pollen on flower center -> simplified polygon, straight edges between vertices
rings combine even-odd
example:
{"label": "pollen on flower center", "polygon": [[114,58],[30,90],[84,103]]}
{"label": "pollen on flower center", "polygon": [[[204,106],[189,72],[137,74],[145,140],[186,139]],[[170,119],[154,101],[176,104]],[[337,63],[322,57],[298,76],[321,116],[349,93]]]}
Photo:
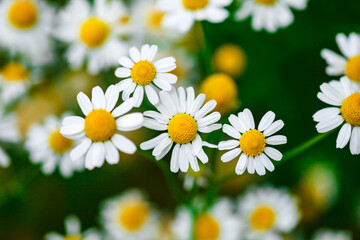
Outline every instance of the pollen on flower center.
{"label": "pollen on flower center", "polygon": [[162,29],[161,25],[163,18],[165,15],[166,14],[162,11],[156,9],[152,9],[152,10],[149,14],[148,18],[148,22],[147,20],[149,27],[150,27],[154,29]]}
{"label": "pollen on flower center", "polygon": [[150,213],[150,209],[149,208],[146,204],[140,203],[133,203],[128,206],[125,207],[118,217],[118,220],[122,227],[123,227],[127,230],[133,232],[139,230],[144,224]]}
{"label": "pollen on flower center", "polygon": [[6,81],[25,81],[27,78],[28,80],[29,72],[22,64],[21,64],[17,62],[11,62],[7,64],[1,69],[1,74]]}
{"label": "pollen on flower center", "polygon": [[257,4],[268,5],[273,5],[279,0],[255,0],[255,2],[259,3]]}
{"label": "pollen on flower center", "polygon": [[197,124],[194,118],[191,116],[185,113],[179,113],[172,117],[168,125],[168,133],[171,139],[176,143],[183,144],[188,143],[194,140],[196,136],[198,128]]}
{"label": "pollen on flower center", "polygon": [[85,132],[88,138],[95,142],[103,142],[108,140],[115,134],[116,130],[116,123],[115,119],[110,112],[107,111],[102,109],[97,109],[89,113],[85,119]]}
{"label": "pollen on flower center", "polygon": [[36,25],[38,17],[38,12],[37,7],[32,1],[28,0],[18,0],[13,3],[10,8],[8,14],[8,19],[11,24],[15,27],[19,29],[28,29]]}
{"label": "pollen on flower center", "polygon": [[155,79],[156,75],[156,69],[154,65],[150,62],[145,60],[144,61],[140,61],[134,64],[134,65],[131,70],[131,77],[134,82],[139,85],[143,85],[144,86],[149,84]]}
{"label": "pollen on flower center", "polygon": [[79,235],[68,235],[70,236],[65,236],[64,240],[83,240],[83,238]]}
{"label": "pollen on flower center", "polygon": [[358,83],[360,83],[360,54],[358,55],[357,55],[348,59],[347,61],[346,68],[346,76],[350,79]]}
{"label": "pollen on flower center", "polygon": [[347,123],[353,126],[360,126],[360,93],[356,92],[347,97],[343,102],[340,111],[342,116]]}
{"label": "pollen on flower center", "polygon": [[202,214],[196,218],[194,228],[195,239],[198,240],[214,240],[218,238],[220,234],[220,228],[218,222],[210,215],[206,213]]}
{"label": "pollen on flower center", "polygon": [[251,156],[256,156],[260,154],[264,151],[266,145],[266,141],[265,137],[260,131],[256,129],[253,129],[246,132],[241,136],[239,141],[240,143],[240,148],[246,155]]}
{"label": "pollen on flower center", "polygon": [[251,213],[249,221],[251,226],[254,230],[261,231],[265,231],[271,229],[275,223],[276,217],[275,211],[270,207],[268,206],[260,206]]}
{"label": "pollen on flower center", "polygon": [[70,150],[73,145],[73,140],[66,138],[60,133],[60,130],[56,130],[50,134],[49,140],[49,144],[51,148],[54,152],[58,154],[62,154]]}
{"label": "pollen on flower center", "polygon": [[200,10],[205,8],[209,3],[209,0],[182,0],[183,5],[185,9],[192,11]]}
{"label": "pollen on flower center", "polygon": [[80,31],[80,38],[84,44],[91,48],[96,48],[102,46],[108,37],[110,30],[109,26],[101,20],[95,17],[89,17],[82,25]]}

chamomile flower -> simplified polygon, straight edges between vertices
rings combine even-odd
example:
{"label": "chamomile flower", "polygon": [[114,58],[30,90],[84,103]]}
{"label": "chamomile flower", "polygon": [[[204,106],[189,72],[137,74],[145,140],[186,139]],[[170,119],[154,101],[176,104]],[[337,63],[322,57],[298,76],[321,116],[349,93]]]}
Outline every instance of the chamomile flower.
{"label": "chamomile flower", "polygon": [[140,191],[136,190],[132,190],[124,193],[123,194],[112,199],[107,200],[102,207],[102,217],[101,222],[108,235],[114,239],[134,240],[141,239],[155,239],[155,235],[157,234],[158,224],[158,215],[156,211],[146,199]]}
{"label": "chamomile flower", "polygon": [[294,19],[293,13],[291,12],[291,8],[302,10],[306,8],[307,4],[307,0],[244,0],[242,5],[236,14],[236,19],[242,20],[252,15],[252,26],[254,30],[259,31],[263,29],[269,32],[275,32],[279,28],[284,28],[293,23]]}
{"label": "chamomile flower", "polygon": [[294,229],[298,222],[300,217],[297,205],[297,201],[285,190],[276,189],[271,187],[259,187],[250,190],[241,197],[238,204],[238,216],[245,220],[246,229],[247,229],[246,239],[256,239],[260,237],[265,236],[270,233],[287,233]]}
{"label": "chamomile flower", "polygon": [[13,143],[18,141],[20,139],[20,135],[16,127],[16,119],[14,114],[4,115],[4,113],[1,106],[0,107],[0,167],[8,167],[10,164],[10,158],[3,148],[1,146],[1,142],[9,142]]}
{"label": "chamomile flower", "polygon": [[10,62],[1,67],[0,72],[0,98],[5,104],[11,102],[25,93],[27,89],[30,84],[30,73],[28,67],[23,64],[19,62]]}
{"label": "chamomile flower", "polygon": [[61,134],[70,139],[80,139],[81,143],[74,148],[70,153],[70,157],[75,161],[85,155],[85,167],[90,170],[103,165],[105,160],[110,164],[115,164],[119,162],[119,154],[118,150],[128,154],[132,154],[136,152],[136,145],[124,136],[118,133],[118,131],[130,131],[135,130],[141,127],[143,122],[143,115],[140,113],[132,113],[124,115],[134,107],[134,100],[130,98],[114,109],[119,97],[119,93],[114,85],[111,85],[104,94],[103,90],[99,87],[94,87],[92,91],[92,101],[84,93],[80,92],[77,97],[79,105],[86,119],[76,116],[65,117],[60,130]]}
{"label": "chamomile flower", "polygon": [[283,121],[281,120],[274,121],[275,117],[274,113],[270,111],[264,115],[259,124],[256,130],[253,116],[249,109],[245,109],[244,111],[239,113],[238,116],[232,115],[228,118],[231,125],[224,124],[223,128],[223,132],[236,140],[223,141],[219,143],[219,150],[231,150],[221,156],[221,161],[226,162],[232,160],[240,155],[238,162],[235,169],[236,174],[240,175],[244,173],[246,169],[251,175],[255,172],[260,175],[265,175],[266,169],[272,172],[274,170],[274,166],[269,158],[279,162],[282,158],[282,154],[276,149],[268,145],[279,145],[287,143],[287,138],[282,135],[271,136],[280,130],[284,125]]}
{"label": "chamomile flower", "polygon": [[343,148],[350,142],[350,151],[352,155],[360,154],[360,94],[359,89],[356,84],[351,82],[347,77],[343,77],[338,81],[334,80],[328,83],[323,83],[320,87],[321,91],[316,95],[320,100],[335,107],[328,107],[318,111],[313,116],[314,121],[317,122],[316,128],[319,133],[324,133],[332,130],[343,124],[339,132],[336,142],[336,148]]}
{"label": "chamomile flower", "polygon": [[175,143],[175,146],[172,151],[171,162],[170,168],[172,172],[178,172],[180,168],[181,172],[187,172],[190,164],[191,168],[196,172],[200,170],[197,158],[204,164],[208,162],[208,157],[202,147],[217,147],[202,140],[199,133],[209,133],[221,128],[221,124],[215,123],[221,118],[220,113],[216,112],[209,114],[216,107],[216,100],[209,101],[203,106],[205,99],[205,94],[200,94],[195,98],[194,88],[188,87],[186,90],[180,86],[178,89],[173,88],[170,93],[165,91],[160,91],[160,102],[156,107],[158,111],[148,111],[144,112],[145,119],[144,126],[151,129],[165,132],[154,138],[145,142],[141,143],[140,147],[144,150],[154,149],[152,154],[158,160],[162,159],[170,150]]}
{"label": "chamomile flower", "polygon": [[101,238],[100,234],[95,230],[94,229],[90,229],[82,233],[80,220],[75,216],[72,215],[65,218],[65,235],[60,234],[55,232],[50,232],[45,235],[45,240],[100,240]]}
{"label": "chamomile flower", "polygon": [[111,67],[116,65],[117,58],[125,53],[126,45],[120,38],[122,34],[126,35],[129,31],[128,20],[123,20],[129,18],[124,5],[119,1],[95,0],[93,7],[87,0],[71,0],[64,10],[59,13],[57,19],[57,24],[53,33],[56,38],[70,45],[66,53],[66,58],[69,63],[71,68],[78,69],[87,61],[87,71],[92,74],[97,74],[100,70]]}
{"label": "chamomile flower", "polygon": [[19,53],[31,58],[33,64],[43,64],[47,62],[51,59],[51,54],[50,50],[51,46],[51,42],[49,36],[52,27],[54,11],[41,0],[5,0],[0,2],[0,27],[1,31],[0,38],[0,46],[9,49],[11,54],[15,54]]}
{"label": "chamomile flower", "polygon": [[318,230],[314,235],[313,240],[352,240],[352,238],[351,233],[344,231],[337,231],[326,229],[321,229],[323,230]]}
{"label": "chamomile flower", "polygon": [[144,92],[151,103],[155,105],[160,101],[157,93],[155,90],[156,86],[162,90],[166,91],[170,91],[172,87],[177,81],[177,76],[168,72],[176,69],[176,60],[172,57],[163,58],[153,63],[155,57],[158,50],[156,45],[149,46],[148,44],[142,45],[141,52],[135,47],[130,48],[129,52],[130,58],[124,56],[119,59],[119,62],[122,67],[117,68],[115,72],[116,77],[121,78],[127,78],[120,81],[117,85],[120,91],[123,91],[122,97],[124,101],[128,99],[132,93],[135,100],[135,107],[139,107],[143,100]]}
{"label": "chamomile flower", "polygon": [[345,75],[351,80],[360,84],[360,37],[357,33],[352,33],[347,37],[341,33],[336,35],[336,41],[342,55],[340,55],[328,49],[323,49],[321,52],[321,56],[325,59],[329,66],[326,69],[326,73],[331,76]]}
{"label": "chamomile flower", "polygon": [[162,25],[167,28],[176,30],[180,32],[184,33],[189,31],[193,25],[195,21],[199,21],[206,20],[212,23],[218,23],[222,22],[229,16],[229,12],[224,7],[231,5],[232,0],[169,0],[158,0],[157,4],[158,8],[166,13],[162,21]]}
{"label": "chamomile flower", "polygon": [[[216,203],[208,210],[199,214],[195,218],[193,228],[194,235],[194,239],[199,240],[234,240],[241,239],[242,230],[241,223],[237,217],[233,213],[233,207],[231,203],[228,199],[223,198]],[[192,221],[190,210],[184,207],[182,207],[177,211],[175,219],[172,226],[174,235],[177,240],[186,240],[191,239],[190,232]]]}
{"label": "chamomile flower", "polygon": [[74,145],[74,141],[63,136],[60,132],[61,120],[56,118],[55,116],[50,116],[45,119],[44,124],[36,124],[30,128],[27,135],[27,139],[25,143],[25,146],[30,153],[30,158],[33,163],[41,163],[44,174],[48,175],[52,174],[58,165],[60,172],[63,177],[71,177],[75,171],[78,171],[84,169],[84,157],[74,161],[69,156],[70,151]]}

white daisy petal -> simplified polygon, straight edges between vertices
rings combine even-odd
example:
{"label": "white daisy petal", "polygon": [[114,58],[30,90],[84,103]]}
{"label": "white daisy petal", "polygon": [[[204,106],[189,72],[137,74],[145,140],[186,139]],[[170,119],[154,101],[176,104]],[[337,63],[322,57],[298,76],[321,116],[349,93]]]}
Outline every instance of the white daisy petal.
{"label": "white daisy petal", "polygon": [[135,102],[134,108],[135,107],[140,107],[141,103],[142,105],[144,94],[144,90],[143,86],[140,86],[140,85],[136,87],[133,98],[134,98]]}
{"label": "white daisy petal", "polygon": [[133,98],[131,98],[125,101],[116,108],[114,110],[112,113],[112,115],[116,118],[125,114],[131,110],[134,107],[135,101]]}
{"label": "white daisy petal", "polygon": [[180,167],[179,164],[179,158],[180,144],[176,144],[172,152],[170,164],[170,168],[171,172],[176,173],[178,172]]}
{"label": "white daisy petal", "polygon": [[221,129],[222,125],[220,124],[214,124],[204,127],[200,127],[199,126],[198,131],[204,133],[209,133],[219,129]]}
{"label": "white daisy petal", "polygon": [[195,155],[199,153],[198,152],[202,149],[202,140],[199,134],[197,134],[195,138],[192,142],[193,152]]}
{"label": "white daisy petal", "polygon": [[153,148],[157,145],[164,139],[169,137],[168,134],[169,133],[163,133],[158,136],[154,138],[144,142],[140,144],[140,148],[144,150],[148,150]]}
{"label": "white daisy petal", "polygon": [[350,139],[351,134],[351,130],[352,128],[350,124],[347,123],[343,125],[339,132],[336,142],[336,147],[339,148],[344,148],[348,143]]}
{"label": "white daisy petal", "polygon": [[149,100],[151,104],[155,105],[159,102],[159,98],[158,95],[154,89],[149,85],[147,85],[146,87],[145,85],[145,90],[147,97]]}
{"label": "white daisy petal", "polygon": [[250,129],[254,129],[255,128],[255,124],[253,116],[250,110],[249,109],[245,109],[243,112],[245,117],[247,118],[247,122],[249,123]]}
{"label": "white daisy petal", "polygon": [[104,93],[102,89],[98,86],[92,89],[92,104],[94,109],[105,109],[106,107],[106,102]]}
{"label": "white daisy petal", "polygon": [[201,127],[205,126],[210,125],[220,120],[221,116],[219,112],[214,112],[212,113],[207,116],[202,118],[197,121],[198,126]]}
{"label": "white daisy petal", "polygon": [[92,143],[92,142],[89,138],[85,138],[83,141],[70,152],[70,156],[73,161],[77,160],[84,156],[89,149]]}
{"label": "white daisy petal", "polygon": [[280,135],[274,135],[276,136],[272,136],[268,138],[266,138],[266,144],[273,145],[278,145],[285,144],[287,143],[287,139],[286,136]]}
{"label": "white daisy petal", "polygon": [[238,156],[241,152],[241,149],[240,148],[236,148],[232,150],[227,152],[221,156],[221,160],[224,162],[227,162],[232,160]]}
{"label": "white daisy petal", "polygon": [[360,154],[360,127],[353,127],[350,142],[350,148],[351,154],[356,155]]}
{"label": "white daisy petal", "polygon": [[106,106],[105,110],[109,112],[111,112],[114,108],[119,98],[119,93],[118,88],[114,85],[112,85],[106,90],[105,95],[106,102]]}
{"label": "white daisy petal", "polygon": [[245,170],[247,166],[248,162],[248,157],[245,153],[241,154],[238,161],[236,166],[235,171],[237,175],[241,175]]}
{"label": "white daisy petal", "polygon": [[172,141],[171,144],[170,144],[162,150],[162,151],[159,155],[155,156],[156,161],[157,160],[160,160],[164,158],[165,156],[170,150],[173,144],[172,145]]}
{"label": "white daisy petal", "polygon": [[270,172],[274,171],[275,168],[273,164],[269,158],[264,154],[262,154],[264,153],[260,154],[260,157],[261,161],[267,170],[271,171]]}
{"label": "white daisy petal", "polygon": [[238,132],[244,133],[248,130],[245,126],[244,127],[241,123],[238,117],[232,114],[228,119],[230,123]]}
{"label": "white daisy petal", "polygon": [[196,154],[198,155],[196,155],[203,164],[206,164],[208,161],[209,160],[208,157],[202,148],[201,148],[199,152]]}
{"label": "white daisy petal", "polygon": [[274,160],[279,161],[281,160],[283,155],[282,154],[281,152],[274,148],[270,147],[265,147],[264,151],[270,158]]}
{"label": "white daisy petal", "polygon": [[284,122],[282,120],[278,120],[274,122],[267,128],[265,130],[263,133],[265,137],[267,137],[277,132],[281,129],[283,128],[284,124]]}
{"label": "white daisy petal", "polygon": [[157,156],[168,146],[171,144],[172,144],[172,142],[171,138],[165,138],[160,142],[159,142],[157,146],[154,149],[152,153],[152,155],[156,157]]}
{"label": "white daisy petal", "polygon": [[227,141],[221,141],[218,146],[218,149],[221,150],[228,150],[232,149],[236,147],[239,147],[239,141],[237,140],[229,140]]}
{"label": "white daisy petal", "polygon": [[231,126],[227,124],[224,124],[223,127],[223,132],[227,134],[227,135],[236,139],[240,139],[241,135],[236,129]]}
{"label": "white daisy petal", "polygon": [[116,120],[117,129],[121,131],[132,131],[141,128],[144,120],[143,115],[142,113],[131,113],[121,117]]}
{"label": "white daisy petal", "polygon": [[176,75],[169,73],[157,73],[156,76],[156,78],[158,78],[171,84],[175,84],[177,82],[178,78]]}
{"label": "white daisy petal", "polygon": [[121,65],[127,68],[131,69],[133,67],[134,63],[131,59],[125,56],[121,56],[123,57],[120,57],[118,61],[120,65]]}
{"label": "white daisy petal", "polygon": [[119,153],[115,146],[113,145],[111,141],[106,141],[105,143],[104,141],[105,153],[105,157],[106,161],[110,164],[117,164],[119,161]]}
{"label": "white daisy petal", "polygon": [[189,167],[189,162],[187,157],[186,156],[186,152],[185,145],[182,144],[180,147],[179,152],[179,162],[180,170],[183,172],[187,172]]}
{"label": "white daisy petal", "polygon": [[131,76],[131,70],[128,68],[120,67],[116,69],[115,72],[115,76],[119,78],[126,78]]}
{"label": "white daisy petal", "polygon": [[[217,103],[216,102],[215,100],[211,100],[205,103],[201,108],[194,116],[195,119],[198,120],[205,116],[206,115],[210,112],[215,108]],[[180,102],[181,104],[181,99]]]}
{"label": "white daisy petal", "polygon": [[275,118],[275,113],[271,112],[273,111],[268,111],[262,118],[259,124],[258,129],[258,130],[262,132],[270,126],[273,122]]}
{"label": "white daisy petal", "polygon": [[254,174],[255,170],[255,161],[254,157],[248,157],[248,163],[247,167],[248,173],[253,174]]}
{"label": "white daisy petal", "polygon": [[336,128],[342,124],[344,120],[341,116],[335,116],[335,117],[328,119],[327,119],[324,121],[319,122],[316,126],[316,128],[319,133],[323,133],[327,132]]}
{"label": "white daisy petal", "polygon": [[93,112],[93,106],[89,98],[82,92],[80,92],[77,96],[77,100],[80,107],[84,115],[87,116],[92,110]]}
{"label": "white daisy petal", "polygon": [[340,109],[335,107],[329,107],[320,110],[316,112],[313,116],[314,121],[319,122],[333,117],[340,114]]}
{"label": "white daisy petal", "polygon": [[115,146],[117,148],[122,152],[129,154],[133,154],[135,153],[137,149],[135,144],[127,138],[126,137],[119,134],[115,134],[111,139],[112,142]]}
{"label": "white daisy petal", "polygon": [[255,163],[255,169],[258,175],[262,176],[265,175],[265,168],[261,161],[260,156],[255,156],[254,165]]}
{"label": "white daisy petal", "polygon": [[135,63],[140,61],[141,59],[140,53],[138,49],[135,47],[131,47],[129,50],[129,54],[131,59],[132,59],[133,63],[134,61]]}

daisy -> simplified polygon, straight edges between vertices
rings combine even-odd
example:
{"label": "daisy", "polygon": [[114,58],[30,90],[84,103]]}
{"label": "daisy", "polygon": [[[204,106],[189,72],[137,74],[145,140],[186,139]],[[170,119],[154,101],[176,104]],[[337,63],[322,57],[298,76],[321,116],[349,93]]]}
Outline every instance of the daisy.
{"label": "daisy", "polygon": [[129,16],[123,4],[119,1],[115,1],[95,0],[93,7],[87,0],[71,0],[64,10],[59,13],[57,19],[56,26],[53,33],[56,38],[70,45],[66,53],[66,58],[72,69],[79,69],[86,60],[88,73],[95,74],[99,73],[103,69],[115,66],[118,56],[124,53],[126,46],[124,42],[120,39],[120,35],[126,35],[129,31]]}
{"label": "daisy", "polygon": [[291,24],[294,20],[294,16],[290,9],[293,8],[298,10],[302,10],[306,8],[307,4],[307,0],[244,0],[241,8],[237,11],[236,15],[236,19],[242,20],[252,15],[252,27],[257,31],[264,29],[269,32],[275,32],[279,28],[284,28]]}
{"label": "daisy", "polygon": [[60,172],[63,177],[71,177],[75,171],[78,171],[84,169],[84,159],[82,158],[75,161],[72,161],[70,157],[70,151],[74,145],[74,141],[63,136],[60,132],[61,120],[56,118],[55,116],[50,116],[45,119],[44,124],[36,124],[30,128],[27,134],[27,139],[25,143],[25,146],[30,153],[30,158],[33,163],[42,163],[42,170],[44,174],[48,175],[52,174],[58,165]]}
{"label": "daisy", "polygon": [[5,151],[1,146],[1,142],[11,142],[13,143],[19,141],[20,137],[20,135],[16,127],[16,119],[14,114],[4,115],[4,110],[3,112],[2,108],[0,104],[0,167],[8,167],[10,164],[10,159],[8,155]]}
{"label": "daisy", "polygon": [[120,91],[123,91],[122,98],[124,101],[128,99],[132,93],[135,100],[135,107],[139,107],[142,103],[145,91],[147,97],[152,104],[155,105],[159,102],[159,98],[155,90],[156,86],[162,90],[170,91],[173,83],[174,85],[177,81],[177,76],[168,72],[176,69],[176,60],[172,57],[163,58],[153,63],[153,61],[158,49],[159,48],[155,45],[150,46],[147,44],[142,46],[141,51],[140,51],[135,47],[130,48],[129,52],[130,58],[124,56],[119,59],[119,62],[122,67],[117,68],[115,72],[116,77],[121,78],[127,78],[124,80],[120,81],[117,85]]}
{"label": "daisy", "polygon": [[90,229],[86,231],[83,233],[81,231],[81,224],[79,219],[75,216],[72,216],[72,215],[65,218],[65,235],[62,235],[58,233],[54,232],[47,233],[45,236],[45,240],[98,240],[102,239],[100,235],[94,229]]}
{"label": "daisy", "polygon": [[339,81],[334,80],[328,83],[323,83],[320,87],[321,91],[316,96],[322,101],[333,106],[320,110],[313,115],[314,121],[319,123],[315,127],[320,134],[334,129],[343,124],[339,132],[336,142],[336,148],[344,148],[350,140],[350,152],[354,155],[360,154],[360,95],[359,88],[346,77],[342,77]]}
{"label": "daisy", "polygon": [[90,170],[103,165],[105,160],[110,164],[115,164],[119,162],[119,154],[118,150],[128,154],[132,154],[136,152],[136,145],[124,136],[118,133],[118,131],[130,131],[138,129],[142,126],[144,116],[140,113],[132,113],[124,115],[133,108],[134,102],[132,98],[124,102],[114,109],[118,99],[119,93],[114,85],[110,85],[105,94],[99,86],[93,88],[91,101],[84,93],[80,92],[77,97],[79,105],[86,119],[76,116],[65,117],[60,128],[60,133],[70,139],[80,139],[81,143],[70,152],[70,156],[74,161],[82,157],[86,154],[85,159],[85,167]]}
{"label": "daisy", "polygon": [[199,133],[209,133],[221,128],[221,124],[215,124],[221,118],[220,113],[216,112],[209,114],[216,107],[216,101],[212,100],[202,106],[205,100],[205,94],[200,94],[195,98],[194,88],[188,87],[186,90],[180,86],[177,90],[173,88],[170,93],[165,91],[160,91],[160,102],[156,107],[158,111],[148,111],[144,112],[145,119],[144,126],[151,129],[161,131],[167,131],[154,138],[145,142],[141,143],[140,147],[144,150],[154,149],[152,154],[158,160],[162,159],[170,150],[174,143],[175,145],[172,152],[171,161],[171,172],[178,172],[179,168],[183,172],[188,172],[189,162],[191,167],[196,173],[200,170],[197,158],[204,164],[208,162],[208,157],[202,147],[204,146],[216,148],[217,146],[208,143],[202,140]]}
{"label": "daisy", "polygon": [[9,50],[11,54],[21,53],[31,58],[32,62],[37,65],[47,63],[51,58],[51,42],[49,36],[52,27],[53,21],[54,10],[45,4],[45,2],[41,0],[4,0],[0,2],[0,27],[1,31],[0,38],[0,46],[1,46]]}
{"label": "daisy", "polygon": [[112,237],[112,239],[124,239],[128,240],[147,239],[154,239],[158,229],[158,215],[140,191],[136,190],[130,190],[117,197],[108,200],[103,204],[101,216],[102,216],[101,220],[102,224],[108,235]]}
{"label": "daisy", "polygon": [[[194,239],[199,240],[232,240],[243,239],[239,236],[241,236],[242,232],[241,223],[237,217],[233,213],[233,207],[231,203],[228,199],[223,198],[213,205],[211,208],[204,212],[200,213],[195,217],[193,225]],[[177,211],[175,219],[172,227],[174,235],[178,240],[185,240],[192,239],[190,235],[191,231],[192,219],[190,210],[184,207],[182,207]]]}
{"label": "daisy", "polygon": [[360,36],[355,33],[351,33],[347,38],[344,34],[340,33],[336,37],[337,44],[340,50],[342,55],[340,55],[328,49],[324,49],[321,51],[321,55],[326,61],[328,65],[326,69],[326,73],[331,76],[345,75],[351,80],[360,84]]}
{"label": "daisy", "polygon": [[158,0],[157,4],[158,8],[166,13],[162,21],[162,25],[167,28],[176,30],[180,32],[184,33],[189,31],[193,25],[195,21],[201,21],[206,20],[212,23],[221,23],[229,16],[229,12],[224,8],[231,4],[232,0],[169,0]]}
{"label": "daisy", "polygon": [[335,231],[327,229],[321,229],[323,230],[318,230],[314,235],[313,240],[352,240],[352,238],[351,233],[344,231]]}
{"label": "daisy", "polygon": [[263,239],[261,237],[273,232],[276,233],[287,233],[294,229],[298,222],[300,217],[299,214],[299,210],[297,206],[297,201],[285,190],[281,190],[270,187],[259,187],[250,190],[241,197],[238,204],[238,216],[245,221],[246,228],[248,232],[246,234],[248,239]]}
{"label": "daisy", "polygon": [[232,150],[227,152],[220,157],[223,162],[227,162],[239,156],[240,155],[238,162],[235,169],[236,174],[240,175],[244,173],[246,169],[251,175],[255,172],[260,175],[264,175],[267,169],[272,172],[274,170],[274,166],[269,158],[279,162],[282,158],[282,154],[276,149],[267,145],[279,145],[287,143],[287,138],[282,135],[271,136],[280,130],[284,125],[283,121],[281,120],[274,121],[275,117],[274,113],[270,111],[264,115],[259,124],[256,130],[253,116],[249,109],[245,109],[244,111],[239,113],[238,116],[230,115],[229,119],[230,125],[224,123],[223,132],[236,140],[223,141],[219,143],[219,150]]}

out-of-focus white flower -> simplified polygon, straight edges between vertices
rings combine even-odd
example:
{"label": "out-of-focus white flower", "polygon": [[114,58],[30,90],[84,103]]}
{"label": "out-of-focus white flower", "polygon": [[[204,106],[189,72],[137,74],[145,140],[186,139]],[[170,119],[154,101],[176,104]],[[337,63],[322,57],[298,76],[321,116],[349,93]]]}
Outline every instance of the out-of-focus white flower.
{"label": "out-of-focus white flower", "polygon": [[352,238],[351,233],[344,231],[338,231],[326,229],[321,229],[323,230],[318,230],[314,235],[313,240],[351,240]]}
{"label": "out-of-focus white flower", "polygon": [[[1,105],[0,106],[0,142],[16,142],[20,140],[20,135],[17,128],[16,127],[16,119],[14,114],[4,115],[4,112]],[[2,148],[0,143],[0,166],[3,167],[8,167],[10,164],[10,159],[7,153]]]}

